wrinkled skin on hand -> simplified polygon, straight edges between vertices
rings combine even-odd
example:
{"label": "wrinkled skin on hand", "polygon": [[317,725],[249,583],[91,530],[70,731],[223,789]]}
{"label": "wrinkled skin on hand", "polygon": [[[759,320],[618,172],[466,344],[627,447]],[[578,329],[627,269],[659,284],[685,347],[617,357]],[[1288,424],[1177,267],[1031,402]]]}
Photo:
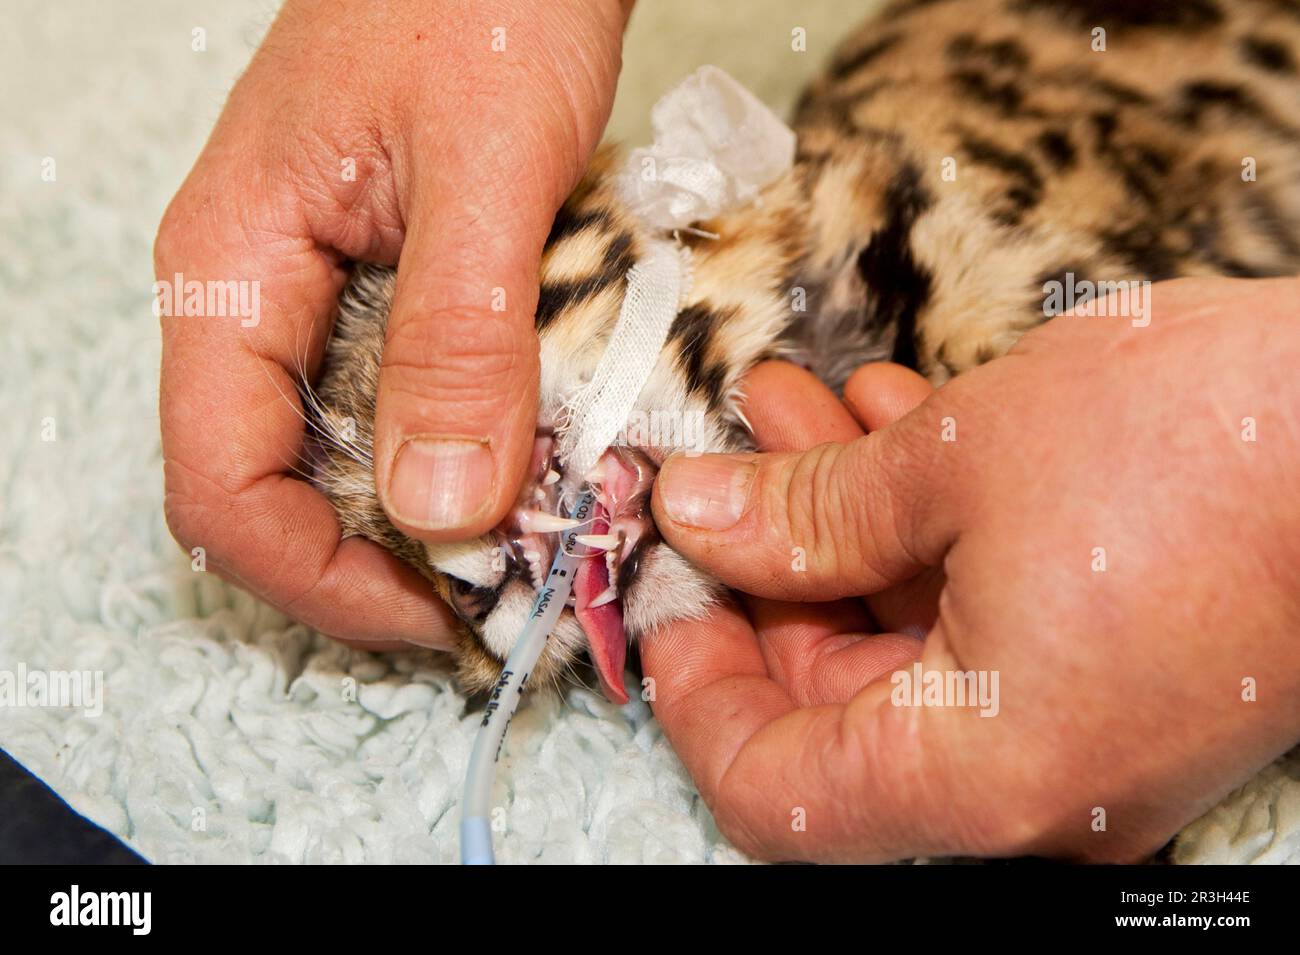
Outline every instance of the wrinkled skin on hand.
{"label": "wrinkled skin on hand", "polygon": [[422,578],[371,543],[341,537],[332,507],[292,473],[305,437],[294,384],[317,370],[349,259],[398,265],[398,285],[378,389],[374,451],[379,495],[396,527],[422,541],[475,538],[498,521],[517,494],[532,447],[539,363],[533,325],[539,256],[555,211],[584,170],[609,112],[620,62],[621,33],[630,4],[609,0],[561,0],[524,7],[502,0],[395,0],[377,5],[288,0],[234,91],[208,143],[162,220],[155,250],[155,270],[162,280],[259,282],[260,314],[255,325],[217,318],[163,317],[161,414],[168,525],[185,548],[202,546],[211,568],[308,624],[371,649],[452,645],[452,619]]}
{"label": "wrinkled skin on hand", "polygon": [[[768,453],[721,463],[707,458],[670,460],[655,487],[655,517],[671,546],[753,597],[721,608],[704,623],[670,627],[643,642],[642,661],[656,684],[654,710],[727,835],[743,850],[764,858],[873,861],[921,855],[1048,855],[1107,862],[1140,860],[1300,738],[1300,383],[1300,281],[1181,280],[1152,287],[1151,326],[1137,329],[1121,318],[1062,317],[1027,335],[1012,352],[934,391],[902,368],[869,365],[848,385],[844,407],[799,371],[767,368],[751,386],[750,416]],[[897,706],[888,674],[919,659],[926,671],[998,671],[1001,695],[996,718],[982,718],[976,708]],[[805,570],[791,569],[794,547],[805,549]]]}

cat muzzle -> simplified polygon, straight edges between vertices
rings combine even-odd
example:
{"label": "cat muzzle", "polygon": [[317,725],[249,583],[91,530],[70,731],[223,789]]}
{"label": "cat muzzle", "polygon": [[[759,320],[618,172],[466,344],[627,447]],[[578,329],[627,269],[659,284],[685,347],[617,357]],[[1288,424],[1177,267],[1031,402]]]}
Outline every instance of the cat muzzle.
{"label": "cat muzzle", "polygon": [[563,516],[569,509],[567,482],[554,460],[555,444],[553,433],[537,434],[528,479],[509,516],[494,529],[500,557],[536,591],[543,587],[547,572],[566,531],[580,531],[571,537],[574,555],[582,557],[568,603],[587,639],[590,655],[606,697],[620,704],[628,701],[622,677],[629,642],[623,622],[622,597],[635,580],[642,554],[658,539],[650,514],[650,493],[658,468],[648,455],[635,448],[617,445],[609,447],[585,476],[585,483],[596,496],[595,512],[584,524]]}

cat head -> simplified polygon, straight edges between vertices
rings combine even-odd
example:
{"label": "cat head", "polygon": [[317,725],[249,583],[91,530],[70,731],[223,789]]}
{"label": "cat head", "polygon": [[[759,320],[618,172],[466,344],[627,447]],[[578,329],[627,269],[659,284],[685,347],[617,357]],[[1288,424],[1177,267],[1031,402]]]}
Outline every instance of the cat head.
{"label": "cat head", "polygon": [[679,240],[689,248],[690,283],[669,336],[629,419],[591,473],[570,475],[556,451],[568,425],[566,410],[595,370],[619,314],[629,270],[644,250],[647,237],[616,197],[611,172],[617,155],[604,150],[557,216],[544,250],[536,325],[540,348],[539,410],[531,466],[515,505],[499,525],[483,537],[455,543],[421,544],[398,532],[387,520],[375,494],[371,454],[375,395],[395,272],[360,265],[343,293],[322,375],[304,395],[316,437],[312,479],[335,504],[345,534],[360,534],[380,543],[423,572],[463,624],[456,654],[460,681],[470,692],[490,690],[525,623],[568,521],[564,519],[585,479],[597,497],[595,516],[584,527],[575,552],[583,555],[570,605],[563,611],[528,685],[557,684],[588,655],[608,697],[624,701],[623,668],[628,643],[673,620],[701,616],[720,593],[717,583],[685,562],[660,539],[650,518],[649,493],[660,464],[673,453],[732,452],[753,447],[739,408],[741,377],[759,360],[779,353],[781,336],[792,319],[790,274],[802,250],[799,184],[793,175],[778,182],[752,208],[699,225],[713,237],[682,233]]}

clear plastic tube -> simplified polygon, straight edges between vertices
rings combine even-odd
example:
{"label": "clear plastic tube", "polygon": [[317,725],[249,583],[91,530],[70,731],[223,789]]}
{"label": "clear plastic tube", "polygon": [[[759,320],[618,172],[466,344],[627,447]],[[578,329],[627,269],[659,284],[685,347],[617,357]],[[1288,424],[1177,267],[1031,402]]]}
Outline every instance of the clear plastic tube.
{"label": "clear plastic tube", "polygon": [[498,683],[491,697],[470,756],[463,795],[460,831],[462,865],[493,865],[489,803],[495,768],[509,724],[518,705],[524,686],[568,600],[576,571],[583,558],[574,553],[576,543],[573,538],[593,519],[596,497],[587,490],[579,498],[569,516],[581,523],[561,534],[561,543],[542,587],[538,592],[527,621],[507,660]]}

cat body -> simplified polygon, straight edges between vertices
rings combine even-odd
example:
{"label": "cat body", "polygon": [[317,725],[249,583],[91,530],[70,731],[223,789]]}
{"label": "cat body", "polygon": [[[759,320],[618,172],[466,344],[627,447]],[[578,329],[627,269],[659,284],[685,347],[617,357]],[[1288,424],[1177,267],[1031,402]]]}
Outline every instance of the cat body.
{"label": "cat body", "polygon": [[[860,364],[885,358],[916,368],[936,385],[1007,352],[1028,329],[1102,291],[1139,289],[1132,314],[1097,319],[1143,322],[1141,283],[1182,276],[1268,276],[1300,273],[1300,0],[910,0],[888,8],[848,39],[801,100],[793,123],[798,139],[795,167],[748,207],[706,222],[679,237],[690,249],[693,281],[637,407],[666,421],[688,422],[693,452],[753,449],[738,403],[743,375],[760,360],[779,356],[803,363],[836,390]],[[628,274],[649,238],[614,192],[618,153],[604,148],[556,217],[543,257],[536,323],[542,359],[536,465],[514,513],[494,533],[468,543],[423,545],[397,532],[386,519],[375,493],[369,441],[394,272],[360,265],[343,296],[323,373],[305,402],[318,440],[313,479],[335,505],[344,532],[376,540],[424,573],[465,624],[457,653],[461,683],[471,692],[490,689],[523,623],[558,535],[540,530],[534,514],[559,512],[552,445],[572,396],[590,379],[619,313]],[[607,600],[632,640],[671,619],[698,616],[719,596],[719,587],[660,542],[649,520],[647,497],[654,469],[683,443],[658,437],[613,448],[595,481],[602,494],[601,552]],[[588,650],[593,607],[580,603],[562,617],[529,685],[554,683]],[[621,657],[596,663],[608,696],[622,699]]]}

